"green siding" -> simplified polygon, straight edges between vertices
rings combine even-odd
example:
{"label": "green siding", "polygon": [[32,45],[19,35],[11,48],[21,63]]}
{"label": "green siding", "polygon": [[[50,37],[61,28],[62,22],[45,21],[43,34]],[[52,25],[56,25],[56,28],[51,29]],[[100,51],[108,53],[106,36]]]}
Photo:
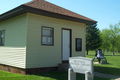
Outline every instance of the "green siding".
{"label": "green siding", "polygon": [[[28,20],[27,35],[27,39],[26,56],[26,68],[32,68],[45,67],[49,67],[58,66],[58,64],[62,62],[62,61],[61,57],[62,59],[61,46],[61,33],[62,35],[61,31],[63,27],[64,28],[72,29],[72,56],[85,56],[85,24],[81,23],[75,22],[59,19],[43,16],[29,13],[28,12],[27,16],[28,16]],[[41,28],[42,26],[53,27],[54,29],[54,46],[49,46],[41,45]],[[75,49],[75,38],[82,38],[82,51],[80,52],[76,52]]]}
{"label": "green siding", "polygon": [[0,63],[2,64],[6,64],[12,66],[23,68],[25,68],[26,50],[26,36],[27,20],[27,14],[23,14],[21,15],[20,15],[16,17],[0,22],[0,30],[5,30],[5,44],[4,46],[0,46]]}

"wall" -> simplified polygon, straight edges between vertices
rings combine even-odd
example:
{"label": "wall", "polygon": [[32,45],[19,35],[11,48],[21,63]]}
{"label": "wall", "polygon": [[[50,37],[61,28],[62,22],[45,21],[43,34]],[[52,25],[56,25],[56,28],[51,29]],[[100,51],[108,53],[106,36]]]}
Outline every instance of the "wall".
{"label": "wall", "polygon": [[26,54],[25,55],[26,51],[26,29],[27,23],[26,25],[27,21],[26,23],[27,19],[26,17],[27,15],[25,14],[21,14],[23,15],[20,15],[16,17],[0,22],[0,30],[5,30],[5,42],[4,46],[0,46],[0,64],[4,64],[12,66],[21,68],[25,68]]}
{"label": "wall", "polygon": [[[62,62],[62,58],[61,54],[62,56],[61,49],[61,34],[62,28],[65,28],[72,29],[72,56],[85,56],[85,24],[81,23],[75,22],[59,19],[43,16],[30,13],[28,13],[27,16],[28,20],[27,35],[27,43],[26,52],[27,50],[26,59],[26,68],[31,68],[46,67],[50,67],[57,66],[59,65],[57,64]],[[41,45],[41,27],[43,26],[50,27],[54,28],[54,46],[49,46]],[[82,51],[80,52],[76,52],[75,49],[75,38],[82,38]]]}

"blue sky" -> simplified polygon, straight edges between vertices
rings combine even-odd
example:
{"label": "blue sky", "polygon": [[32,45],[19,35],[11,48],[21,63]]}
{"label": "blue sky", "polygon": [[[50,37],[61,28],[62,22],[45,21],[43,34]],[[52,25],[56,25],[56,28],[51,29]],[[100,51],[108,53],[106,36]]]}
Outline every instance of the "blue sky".
{"label": "blue sky", "polygon": [[[109,28],[109,25],[112,24],[118,23],[120,20],[120,0],[45,0],[47,1],[62,7],[77,13],[92,19],[98,21],[97,25],[98,24],[97,28],[98,27],[101,30],[107,28]],[[0,14],[4,13],[18,6],[27,2],[31,1],[33,0],[0,0]]]}

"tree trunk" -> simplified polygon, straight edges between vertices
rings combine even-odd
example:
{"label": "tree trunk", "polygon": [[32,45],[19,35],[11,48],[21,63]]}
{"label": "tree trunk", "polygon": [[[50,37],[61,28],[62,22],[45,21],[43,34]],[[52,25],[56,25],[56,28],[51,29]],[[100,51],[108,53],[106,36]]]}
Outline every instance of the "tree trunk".
{"label": "tree trunk", "polygon": [[114,41],[112,45],[113,57],[114,55]]}
{"label": "tree trunk", "polygon": [[107,54],[108,52],[110,50],[107,50]]}
{"label": "tree trunk", "polygon": [[88,55],[88,48],[87,51],[86,55]]}
{"label": "tree trunk", "polygon": [[86,47],[86,52],[87,50],[86,55],[88,55],[88,51],[89,49],[87,44]]}
{"label": "tree trunk", "polygon": [[103,51],[103,54],[105,54],[105,48]]}
{"label": "tree trunk", "polygon": [[105,45],[104,43],[104,47],[103,54],[105,54],[105,49],[106,51]]}

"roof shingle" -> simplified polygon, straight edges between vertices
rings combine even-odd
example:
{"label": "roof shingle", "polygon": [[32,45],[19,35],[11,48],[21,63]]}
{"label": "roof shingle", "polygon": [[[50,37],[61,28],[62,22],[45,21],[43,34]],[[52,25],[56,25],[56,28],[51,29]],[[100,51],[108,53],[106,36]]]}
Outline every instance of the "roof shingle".
{"label": "roof shingle", "polygon": [[33,1],[23,4],[23,5],[35,8],[39,9],[50,12],[59,14],[72,17],[81,19],[89,21],[98,22],[96,21],[91,19],[76,13],[63,8],[56,5],[48,2],[44,0],[33,0]]}

